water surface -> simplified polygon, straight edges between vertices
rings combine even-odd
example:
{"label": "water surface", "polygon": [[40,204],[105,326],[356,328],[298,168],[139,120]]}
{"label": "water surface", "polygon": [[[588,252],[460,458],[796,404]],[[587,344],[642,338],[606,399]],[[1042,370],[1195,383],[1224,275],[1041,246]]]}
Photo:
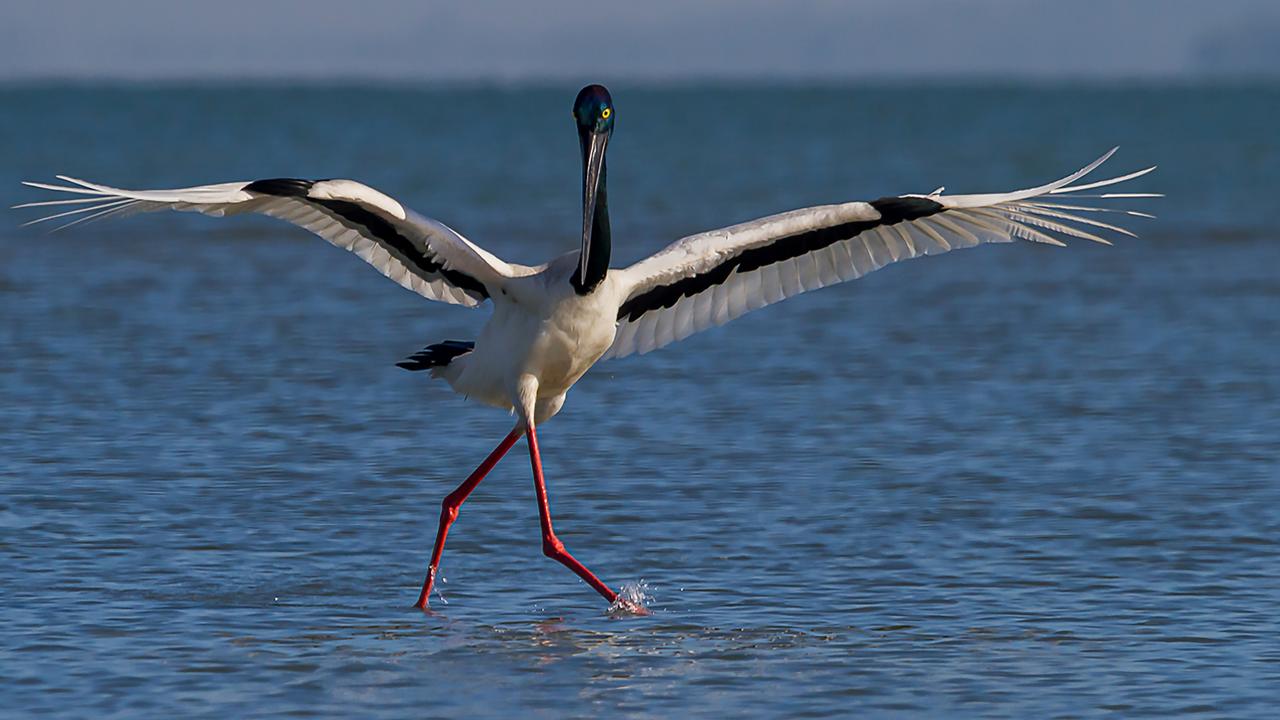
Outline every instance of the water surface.
{"label": "water surface", "polygon": [[[854,283],[802,296],[647,356],[602,364],[585,377],[541,436],[557,532],[609,584],[648,581],[654,615],[611,620],[592,590],[540,554],[536,508],[523,445],[474,494],[451,533],[435,614],[410,610],[427,561],[440,499],[499,441],[511,421],[393,363],[431,341],[472,337],[487,314],[427,303],[318,239],[272,221],[163,215],[86,226],[57,236],[0,222],[0,664],[2,705],[12,714],[110,717],[425,716],[619,717],[828,715],[1269,717],[1280,687],[1280,353],[1278,90],[1274,88],[619,88],[610,163],[616,263],[628,263],[687,233],[794,207],[901,192],[1005,190],[1057,178],[1120,143],[1115,172],[1163,164],[1140,188],[1170,193],[1117,247],[991,246],[892,266]],[[62,172],[126,186],[166,186],[283,175],[360,178],[514,261],[535,263],[574,246],[579,164],[568,108],[576,88],[482,89],[215,87],[112,88],[27,86],[0,90],[0,184],[11,204],[38,197],[15,182]]]}

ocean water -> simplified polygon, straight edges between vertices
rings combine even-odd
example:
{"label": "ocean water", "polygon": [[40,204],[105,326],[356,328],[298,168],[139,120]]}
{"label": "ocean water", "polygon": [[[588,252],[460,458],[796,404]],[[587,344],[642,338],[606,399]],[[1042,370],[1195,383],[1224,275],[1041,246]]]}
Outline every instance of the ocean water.
{"label": "ocean water", "polygon": [[[853,283],[801,296],[649,355],[601,364],[586,376],[541,435],[553,513],[565,544],[609,584],[647,582],[652,616],[611,619],[593,591],[540,553],[536,507],[523,444],[476,490],[450,535],[433,613],[411,610],[429,555],[440,501],[504,435],[511,421],[393,363],[429,342],[473,336],[488,313],[427,303],[307,233],[269,220],[155,214],[48,234],[7,211],[0,237],[0,715],[87,717],[638,717],[703,716],[1272,717],[1280,692],[1280,138],[1280,87],[614,87],[618,123],[609,158],[616,265],[631,262],[685,234],[795,207],[902,192],[1007,190],[1067,174],[1118,143],[1113,172],[1162,165],[1132,188],[1169,194],[1134,205],[1161,217],[1127,221],[1142,236],[1105,247],[990,246],[891,266]],[[578,152],[568,110],[577,87],[218,86],[13,86],[0,89],[0,195],[8,205],[44,197],[16,183],[64,173],[124,186],[175,186],[282,175],[358,178],[455,227],[504,258],[533,264],[572,247],[579,221]]]}

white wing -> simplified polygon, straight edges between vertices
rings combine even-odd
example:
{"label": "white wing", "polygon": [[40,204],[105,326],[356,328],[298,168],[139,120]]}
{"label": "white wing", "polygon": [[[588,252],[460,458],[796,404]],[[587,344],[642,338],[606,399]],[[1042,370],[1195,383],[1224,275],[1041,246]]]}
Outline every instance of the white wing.
{"label": "white wing", "polygon": [[1114,212],[1149,218],[1146,213],[1055,202],[1053,196],[1090,199],[1160,197],[1149,193],[1110,193],[1083,196],[1080,192],[1131,180],[1152,171],[1154,167],[1107,180],[1072,186],[1114,154],[1114,149],[1081,170],[1058,181],[1031,189],[1000,194],[942,196],[940,189],[929,195],[911,195],[801,209],[687,237],[619,272],[625,292],[619,312],[617,337],[604,358],[646,353],[759,308],[804,292],[862,276],[892,262],[993,242],[1006,242],[1021,239],[1063,246],[1057,235],[1110,244],[1094,231],[1108,231],[1133,236],[1131,232],[1080,214]]}
{"label": "white wing", "polygon": [[472,307],[479,305],[508,278],[530,274],[534,268],[506,263],[472,243],[442,223],[409,211],[395,200],[363,184],[349,180],[270,179],[165,190],[123,190],[58,175],[68,186],[26,182],[28,186],[84,196],[73,199],[25,203],[15,208],[78,205],[82,207],[40,218],[27,224],[80,215],[63,227],[102,217],[167,209],[196,212],[216,216],[255,212],[279,218],[308,229],[334,245],[353,252],[395,282],[427,298]]}

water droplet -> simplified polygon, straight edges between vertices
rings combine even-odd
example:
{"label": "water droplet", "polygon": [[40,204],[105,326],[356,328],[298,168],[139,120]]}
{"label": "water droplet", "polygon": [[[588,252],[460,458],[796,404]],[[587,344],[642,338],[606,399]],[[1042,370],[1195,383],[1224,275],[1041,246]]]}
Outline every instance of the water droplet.
{"label": "water droplet", "polygon": [[617,598],[606,613],[612,617],[645,616],[653,614],[647,605],[655,599],[649,593],[650,587],[643,578],[635,582],[624,584],[620,589]]}

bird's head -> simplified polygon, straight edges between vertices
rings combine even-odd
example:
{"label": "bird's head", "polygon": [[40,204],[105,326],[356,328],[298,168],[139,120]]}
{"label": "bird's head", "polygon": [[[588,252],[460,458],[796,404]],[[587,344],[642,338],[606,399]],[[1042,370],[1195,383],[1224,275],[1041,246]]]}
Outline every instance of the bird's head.
{"label": "bird's head", "polygon": [[573,109],[573,116],[577,125],[580,138],[585,140],[594,134],[611,134],[614,123],[614,110],[611,96],[605,87],[593,84],[582,88],[575,101]]}

